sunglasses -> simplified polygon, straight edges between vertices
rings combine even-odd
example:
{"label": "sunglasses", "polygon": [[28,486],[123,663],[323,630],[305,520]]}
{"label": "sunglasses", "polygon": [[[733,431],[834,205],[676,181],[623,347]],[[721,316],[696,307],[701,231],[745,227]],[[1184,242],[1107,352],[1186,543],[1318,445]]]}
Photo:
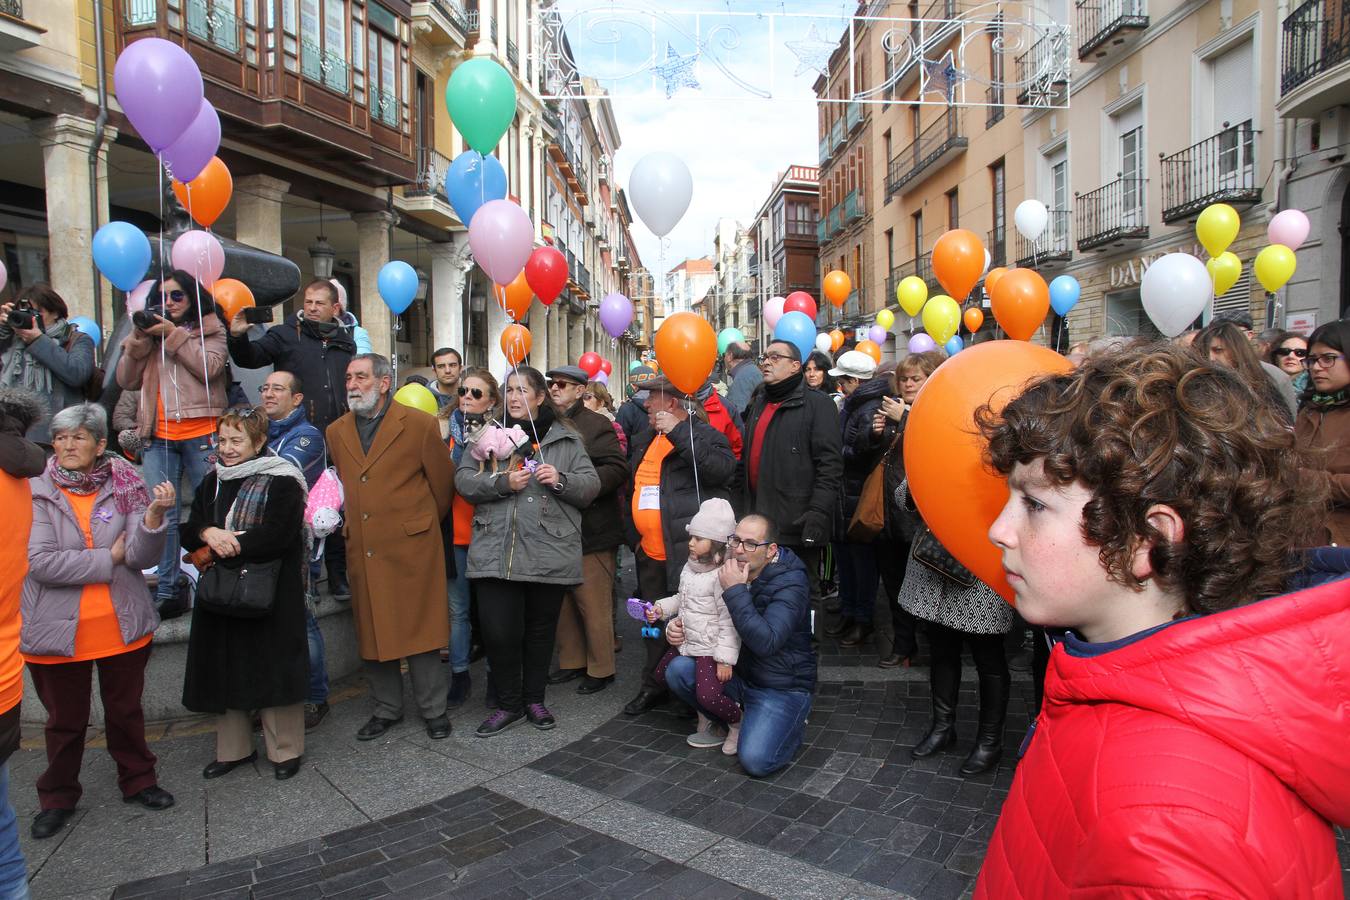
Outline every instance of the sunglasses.
{"label": "sunglasses", "polygon": [[574,386],[578,386],[575,382],[559,379],[553,379],[548,382],[549,389],[560,388],[566,388]]}
{"label": "sunglasses", "polygon": [[225,415],[235,416],[241,418],[265,417],[265,413],[259,407],[247,406],[237,406],[226,410]]}
{"label": "sunglasses", "polygon": [[175,302],[184,302],[187,298],[187,294],[181,290],[171,290],[167,295],[169,299]]}
{"label": "sunglasses", "polygon": [[481,400],[485,394],[480,388],[474,388],[458,387],[458,396],[463,397],[467,395],[471,396],[474,400]]}
{"label": "sunglasses", "polygon": [[1286,357],[1292,354],[1298,359],[1304,359],[1308,356],[1309,350],[1302,348],[1279,348],[1274,351],[1274,355],[1281,358]]}

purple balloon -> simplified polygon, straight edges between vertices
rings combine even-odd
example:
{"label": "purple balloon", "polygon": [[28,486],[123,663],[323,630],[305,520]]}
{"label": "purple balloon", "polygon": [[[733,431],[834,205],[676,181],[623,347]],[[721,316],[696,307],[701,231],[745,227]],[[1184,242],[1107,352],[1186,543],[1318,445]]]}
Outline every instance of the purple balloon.
{"label": "purple balloon", "polygon": [[142,38],[127,45],[116,61],[114,75],[117,100],[138,133],[156,153],[171,145],[193,122],[199,113],[203,98],[203,81],[197,65],[182,47],[161,38]]}
{"label": "purple balloon", "polygon": [[624,333],[632,321],[634,313],[631,301],[623,295],[617,292],[606,295],[600,302],[598,313],[600,322],[610,336],[616,339]]}
{"label": "purple balloon", "polygon": [[937,349],[937,345],[933,338],[926,333],[921,332],[912,336],[908,343],[908,349],[910,353],[921,353],[931,351]]}
{"label": "purple balloon", "polygon": [[470,245],[475,259],[489,277],[499,285],[510,285],[523,269],[533,250],[534,229],[529,217],[517,203],[504,199],[490,201],[479,208],[474,215],[468,230]]}
{"label": "purple balloon", "polygon": [[186,183],[197,177],[216,154],[219,148],[221,137],[221,126],[218,114],[210,103],[203,99],[197,116],[185,131],[170,145],[161,152],[161,158],[174,179]]}
{"label": "purple balloon", "polygon": [[609,382],[609,376],[603,371],[599,371],[591,380],[607,386]]}
{"label": "purple balloon", "polygon": [[879,345],[884,345],[888,333],[886,329],[878,325],[873,325],[868,330],[868,339]]}

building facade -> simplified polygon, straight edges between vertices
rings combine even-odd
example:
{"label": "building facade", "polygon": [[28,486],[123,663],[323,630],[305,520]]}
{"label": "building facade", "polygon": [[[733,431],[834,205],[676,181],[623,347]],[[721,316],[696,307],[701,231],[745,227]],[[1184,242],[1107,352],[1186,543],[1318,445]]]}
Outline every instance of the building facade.
{"label": "building facade", "polygon": [[685,259],[668,270],[664,278],[662,317],[681,311],[689,311],[707,295],[717,281],[714,260],[706,257]]}
{"label": "building facade", "polygon": [[753,257],[758,263],[752,270],[755,308],[748,312],[746,326],[741,329],[752,342],[760,340],[760,311],[765,303],[773,297],[801,291],[816,295],[821,278],[817,239],[820,198],[819,171],[815,166],[789,166],[779,177],[757,213],[750,231],[754,245]]}

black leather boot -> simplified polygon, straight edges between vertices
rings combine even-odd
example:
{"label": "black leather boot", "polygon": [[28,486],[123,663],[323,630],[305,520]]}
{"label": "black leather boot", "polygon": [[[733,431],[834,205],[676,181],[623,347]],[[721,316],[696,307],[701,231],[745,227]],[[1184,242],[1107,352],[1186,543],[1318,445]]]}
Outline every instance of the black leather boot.
{"label": "black leather boot", "polygon": [[956,743],[955,713],[959,692],[961,668],[960,659],[958,655],[955,659],[935,657],[932,662],[930,677],[932,696],[933,720],[927,735],[911,750],[911,756],[917,759],[926,758],[951,747]]}
{"label": "black leather boot", "polygon": [[979,713],[976,745],[960,768],[962,776],[972,776],[988,771],[996,766],[1001,759],[1003,736],[1010,690],[1010,678],[1005,674],[983,675],[979,676]]}

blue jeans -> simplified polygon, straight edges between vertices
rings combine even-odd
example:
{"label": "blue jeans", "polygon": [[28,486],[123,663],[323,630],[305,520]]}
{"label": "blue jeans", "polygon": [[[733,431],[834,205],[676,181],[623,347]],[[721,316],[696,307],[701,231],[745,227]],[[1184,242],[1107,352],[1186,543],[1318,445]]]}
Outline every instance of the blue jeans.
{"label": "blue jeans", "polygon": [[9,783],[9,767],[6,761],[0,768],[0,900],[27,900],[30,895],[27,880],[26,862],[20,848],[16,815],[8,797]]}
{"label": "blue jeans", "polygon": [[457,575],[448,585],[451,637],[449,652],[450,672],[460,673],[469,671],[471,640],[470,609],[471,594],[467,574],[467,562],[468,546],[455,545],[454,553]]}
{"label": "blue jeans", "polygon": [[[172,483],[181,498],[182,477],[185,471],[193,489],[197,488],[214,464],[210,458],[215,454],[211,435],[189,440],[171,441],[156,436],[143,455],[145,480],[150,487],[164,481]],[[158,568],[158,597],[162,600],[176,596],[176,588],[182,552],[179,533],[179,504],[174,504],[166,514],[167,525],[164,550]]]}
{"label": "blue jeans", "polygon": [[[753,688],[737,675],[725,684],[724,692],[743,706],[744,713],[741,723],[738,746],[738,758],[744,770],[753,777],[767,776],[785,767],[802,744],[806,719],[810,711],[813,695],[805,692]],[[668,666],[665,675],[670,690],[683,701],[709,716],[696,702],[695,681],[695,661],[690,657],[676,656]]]}
{"label": "blue jeans", "polygon": [[309,688],[306,702],[316,704],[325,703],[329,694],[329,687],[326,669],[324,640],[320,629],[314,616],[306,603],[306,619],[309,659]]}

